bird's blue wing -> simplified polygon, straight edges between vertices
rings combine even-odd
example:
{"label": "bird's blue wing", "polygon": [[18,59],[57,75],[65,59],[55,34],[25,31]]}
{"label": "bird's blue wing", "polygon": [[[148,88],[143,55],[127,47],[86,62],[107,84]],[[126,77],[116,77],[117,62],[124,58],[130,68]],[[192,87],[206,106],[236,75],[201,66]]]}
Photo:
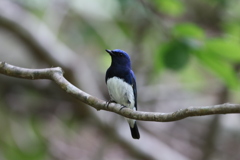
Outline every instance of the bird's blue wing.
{"label": "bird's blue wing", "polygon": [[137,92],[136,79],[133,71],[132,70],[130,71],[131,77],[131,82],[133,89],[134,95],[135,105],[136,111],[137,109]]}

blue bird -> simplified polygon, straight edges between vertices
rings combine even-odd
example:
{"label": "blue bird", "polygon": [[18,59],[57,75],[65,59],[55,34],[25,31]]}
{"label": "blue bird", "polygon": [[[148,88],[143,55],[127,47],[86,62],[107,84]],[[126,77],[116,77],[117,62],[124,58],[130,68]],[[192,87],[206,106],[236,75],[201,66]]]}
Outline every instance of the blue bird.
{"label": "blue bird", "polygon": [[[137,90],[135,77],[134,73],[131,69],[131,63],[129,55],[126,52],[119,49],[114,49],[116,50],[105,50],[110,54],[112,61],[111,66],[107,69],[105,80],[111,100],[112,101],[116,102],[135,111],[137,110]],[[129,124],[131,132],[132,137],[139,140],[140,136],[136,122],[136,120],[126,118]]]}

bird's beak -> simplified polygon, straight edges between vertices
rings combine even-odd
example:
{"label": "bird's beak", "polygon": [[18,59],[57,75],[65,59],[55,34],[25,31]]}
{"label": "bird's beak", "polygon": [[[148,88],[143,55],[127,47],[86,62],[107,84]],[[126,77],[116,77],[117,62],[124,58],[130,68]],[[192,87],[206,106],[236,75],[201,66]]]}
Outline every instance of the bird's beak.
{"label": "bird's beak", "polygon": [[107,49],[105,51],[109,53],[111,57],[113,55],[112,51]]}

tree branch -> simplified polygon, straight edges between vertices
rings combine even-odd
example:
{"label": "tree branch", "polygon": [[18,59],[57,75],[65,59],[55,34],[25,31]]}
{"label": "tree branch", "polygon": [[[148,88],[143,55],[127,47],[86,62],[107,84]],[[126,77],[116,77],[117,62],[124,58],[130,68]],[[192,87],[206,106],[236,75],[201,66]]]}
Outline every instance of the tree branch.
{"label": "tree branch", "polygon": [[99,99],[90,95],[79,89],[73,85],[63,77],[63,70],[59,67],[54,68],[38,69],[31,69],[23,68],[11,65],[4,62],[0,62],[0,73],[9,76],[33,80],[40,79],[47,79],[52,80],[56,83],[65,91],[69,94],[73,96],[83,102],[98,110],[104,110],[114,112],[125,117],[144,121],[148,121],[167,122],[179,120],[189,117],[209,115],[217,114],[240,113],[240,104],[231,104],[227,103],[218,105],[198,107],[190,107],[183,109],[170,113],[142,112],[144,111],[134,111],[128,108],[122,108],[122,106],[118,104],[111,103],[108,107],[106,106],[107,102]]}

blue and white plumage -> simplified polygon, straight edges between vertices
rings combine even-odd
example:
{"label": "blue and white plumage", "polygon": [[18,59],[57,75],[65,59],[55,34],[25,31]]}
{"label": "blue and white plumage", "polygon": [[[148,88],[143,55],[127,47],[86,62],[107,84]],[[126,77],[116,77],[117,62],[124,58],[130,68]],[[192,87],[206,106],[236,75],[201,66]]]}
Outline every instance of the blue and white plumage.
{"label": "blue and white plumage", "polygon": [[[121,50],[117,49],[113,50],[106,50],[110,55],[112,59],[112,62],[106,73],[105,81],[110,95],[111,100],[112,100],[124,106],[134,110],[137,110],[137,90],[135,77],[134,73],[131,69],[131,63],[129,55],[125,52]],[[132,136],[135,139],[139,139],[140,137],[137,125],[135,120],[127,118],[127,120],[129,124]]]}

